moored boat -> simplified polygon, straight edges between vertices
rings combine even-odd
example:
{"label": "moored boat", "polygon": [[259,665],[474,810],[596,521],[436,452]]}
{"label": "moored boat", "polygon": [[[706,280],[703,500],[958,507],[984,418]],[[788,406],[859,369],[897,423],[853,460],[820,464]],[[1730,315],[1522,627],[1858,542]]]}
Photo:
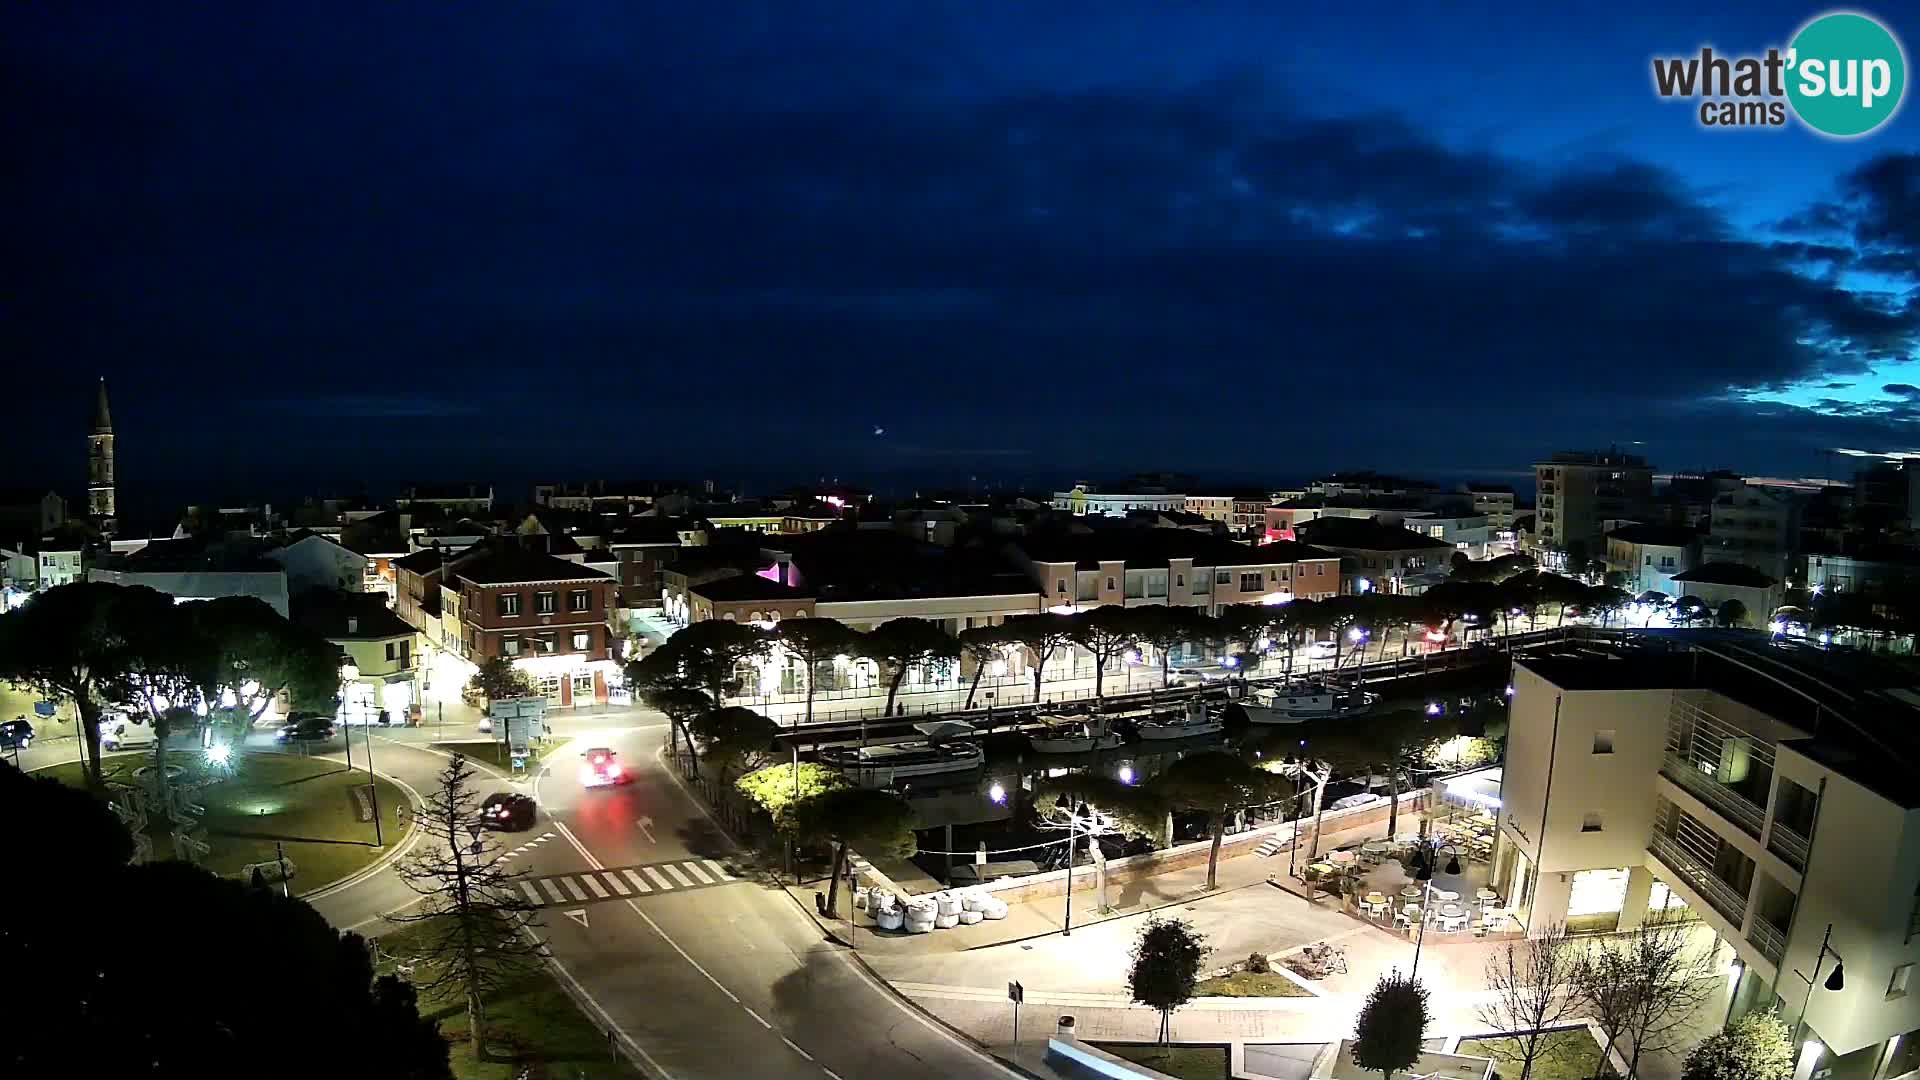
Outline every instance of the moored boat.
{"label": "moored boat", "polygon": [[1136,723],[1136,730],[1143,740],[1160,741],[1186,738],[1219,733],[1224,730],[1224,721],[1208,712],[1204,702],[1195,699],[1181,713],[1141,720]]}
{"label": "moored boat", "polygon": [[862,787],[883,787],[903,779],[968,771],[981,767],[985,760],[984,750],[976,744],[963,742],[937,743],[916,740],[905,742],[859,747],[830,748],[819,751],[821,761],[840,770]]}
{"label": "moored boat", "polygon": [[1076,753],[1114,748],[1124,744],[1124,738],[1108,729],[1105,719],[1083,720],[1071,717],[1043,716],[1038,718],[1046,730],[1028,735],[1031,748],[1038,753]]}
{"label": "moored boat", "polygon": [[1314,720],[1338,719],[1362,715],[1371,710],[1376,696],[1363,691],[1341,691],[1320,683],[1307,683],[1255,690],[1240,703],[1250,723],[1272,725],[1301,723]]}

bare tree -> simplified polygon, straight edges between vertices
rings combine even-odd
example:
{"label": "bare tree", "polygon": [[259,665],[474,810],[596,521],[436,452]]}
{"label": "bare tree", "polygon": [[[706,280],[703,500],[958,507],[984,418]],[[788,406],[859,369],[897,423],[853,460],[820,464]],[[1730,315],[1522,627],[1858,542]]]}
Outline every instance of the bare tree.
{"label": "bare tree", "polygon": [[1541,936],[1509,943],[1503,951],[1488,957],[1485,968],[1486,986],[1493,998],[1479,1005],[1478,1017],[1496,1031],[1512,1033],[1512,1039],[1493,1043],[1492,1055],[1519,1068],[1519,1080],[1529,1080],[1535,1065],[1548,1049],[1546,1029],[1563,1025],[1582,1015],[1582,1002],[1575,990],[1575,976],[1581,961],[1580,947],[1568,937],[1564,924],[1551,924]]}
{"label": "bare tree", "polygon": [[475,772],[462,755],[454,754],[415,819],[425,834],[419,847],[398,864],[398,874],[425,901],[410,914],[387,916],[391,921],[425,925],[418,954],[424,962],[413,983],[422,993],[459,992],[465,999],[474,1053],[479,1060],[488,1060],[485,1044],[485,999],[517,984],[538,970],[546,949],[532,932],[534,908],[521,897],[518,887],[525,874],[505,870],[506,850],[482,827],[475,806],[478,796],[470,784]]}
{"label": "bare tree", "polygon": [[1696,1011],[1714,995],[1718,971],[1714,948],[1696,943],[1692,922],[1664,913],[1649,917],[1641,926],[1598,944],[1583,956],[1572,977],[1576,992],[1589,1015],[1606,1033],[1608,1054],[1623,1039],[1630,1048],[1626,1080],[1635,1080],[1642,1055],[1675,1050],[1685,1041]]}

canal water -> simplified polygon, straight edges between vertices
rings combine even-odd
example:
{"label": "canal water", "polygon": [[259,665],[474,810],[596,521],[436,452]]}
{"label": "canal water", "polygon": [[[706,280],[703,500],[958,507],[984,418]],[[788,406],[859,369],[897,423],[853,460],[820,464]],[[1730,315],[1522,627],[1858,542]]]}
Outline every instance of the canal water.
{"label": "canal water", "polygon": [[[1122,747],[1076,754],[1036,753],[1023,733],[1001,731],[980,737],[988,759],[981,769],[948,777],[923,777],[897,786],[916,810],[921,852],[913,861],[931,876],[945,881],[948,865],[972,864],[982,844],[989,862],[1032,861],[1041,871],[1065,865],[1065,833],[1036,825],[1032,800],[1041,781],[1076,771],[1102,772],[1128,784],[1146,784],[1182,757],[1226,749],[1254,763],[1310,748],[1313,737],[1332,728],[1366,724],[1368,717],[1398,710],[1420,711],[1445,732],[1498,741],[1505,738],[1507,665],[1500,663],[1404,679],[1369,687],[1382,696],[1367,716],[1290,725],[1250,725],[1236,706],[1227,706],[1224,732],[1181,740],[1141,741],[1124,720],[1115,727],[1129,738]],[[1308,813],[1312,800],[1300,799],[1295,806],[1262,807],[1249,816],[1247,828]],[[1174,840],[1180,842],[1205,836],[1204,814],[1175,814]],[[1368,790],[1365,777],[1336,777],[1325,793],[1327,803]],[[1107,837],[1102,842],[1108,858],[1154,850],[1153,842]],[[1077,852],[1077,865],[1090,860],[1083,837]],[[1373,778],[1384,792],[1384,778]]]}

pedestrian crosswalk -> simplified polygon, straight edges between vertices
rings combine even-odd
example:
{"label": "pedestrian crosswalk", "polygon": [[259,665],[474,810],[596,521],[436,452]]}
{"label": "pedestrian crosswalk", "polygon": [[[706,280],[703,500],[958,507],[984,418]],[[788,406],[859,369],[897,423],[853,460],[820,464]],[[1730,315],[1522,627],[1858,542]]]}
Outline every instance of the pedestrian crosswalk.
{"label": "pedestrian crosswalk", "polygon": [[686,859],[677,861],[526,878],[519,881],[519,888],[528,903],[540,907],[593,903],[714,887],[743,880],[735,870],[713,859]]}

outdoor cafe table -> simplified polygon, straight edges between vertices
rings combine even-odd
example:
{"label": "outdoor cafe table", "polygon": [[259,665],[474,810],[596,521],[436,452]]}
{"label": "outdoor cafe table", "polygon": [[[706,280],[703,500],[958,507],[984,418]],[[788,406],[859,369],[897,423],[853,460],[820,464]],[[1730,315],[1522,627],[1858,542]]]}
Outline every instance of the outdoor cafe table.
{"label": "outdoor cafe table", "polygon": [[1439,900],[1449,902],[1458,901],[1460,897],[1458,892],[1436,888],[1433,895]]}
{"label": "outdoor cafe table", "polygon": [[1417,900],[1421,898],[1423,890],[1420,886],[1413,885],[1409,885],[1402,888],[1399,893],[1400,896],[1408,900]]}
{"label": "outdoor cafe table", "polygon": [[1342,865],[1350,863],[1354,861],[1356,857],[1355,851],[1347,850],[1337,850],[1329,853],[1328,860],[1335,865]]}
{"label": "outdoor cafe table", "polygon": [[1362,847],[1363,854],[1372,855],[1384,855],[1391,850],[1391,843],[1383,839],[1366,841]]}

